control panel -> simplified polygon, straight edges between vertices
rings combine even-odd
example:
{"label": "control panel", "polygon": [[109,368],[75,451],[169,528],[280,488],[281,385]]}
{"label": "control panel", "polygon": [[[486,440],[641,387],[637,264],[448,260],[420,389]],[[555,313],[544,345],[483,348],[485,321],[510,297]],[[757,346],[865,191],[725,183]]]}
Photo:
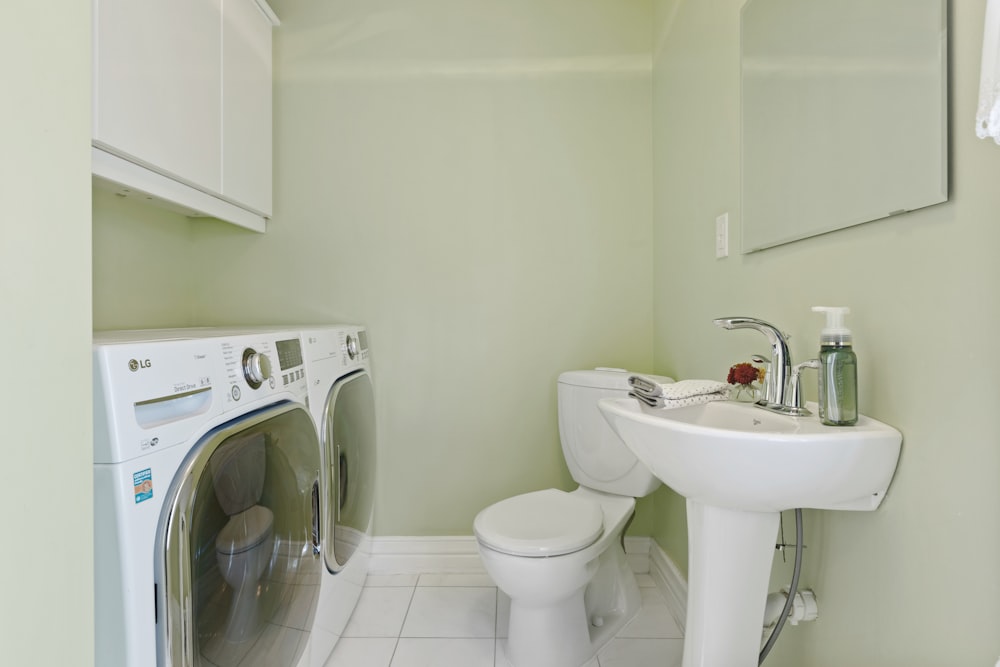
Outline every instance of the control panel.
{"label": "control panel", "polygon": [[280,400],[279,394],[288,392],[304,400],[307,390],[302,343],[298,332],[281,332],[223,335],[195,338],[200,332],[194,330],[191,337],[160,340],[116,340],[105,343],[95,339],[95,425],[107,435],[95,438],[95,462],[118,462],[186,441],[207,423],[224,421],[223,414],[240,409],[250,410],[268,399]]}
{"label": "control panel", "polygon": [[302,332],[303,343],[305,347],[307,360],[313,362],[324,359],[337,359],[344,368],[360,366],[369,360],[369,348],[367,332],[363,327],[356,325],[332,325],[328,327],[306,330]]}

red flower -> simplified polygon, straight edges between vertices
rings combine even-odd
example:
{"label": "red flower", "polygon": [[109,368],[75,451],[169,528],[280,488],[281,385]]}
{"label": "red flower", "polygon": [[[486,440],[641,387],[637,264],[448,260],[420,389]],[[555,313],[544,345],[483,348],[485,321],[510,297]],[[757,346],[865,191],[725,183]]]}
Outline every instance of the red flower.
{"label": "red flower", "polygon": [[734,384],[748,385],[760,379],[760,370],[749,363],[738,363],[730,368],[727,378],[729,384]]}

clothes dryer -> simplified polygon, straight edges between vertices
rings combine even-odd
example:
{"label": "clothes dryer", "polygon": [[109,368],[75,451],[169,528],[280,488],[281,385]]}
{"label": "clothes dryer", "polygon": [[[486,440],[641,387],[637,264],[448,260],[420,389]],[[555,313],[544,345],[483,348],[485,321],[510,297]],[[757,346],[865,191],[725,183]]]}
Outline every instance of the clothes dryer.
{"label": "clothes dryer", "polygon": [[320,536],[321,456],[316,428],[306,406],[307,387],[302,342],[298,331],[230,331],[201,329],[98,333],[94,342],[95,661],[101,667],[203,667],[241,666],[298,667],[316,664],[311,631],[323,568]]}
{"label": "clothes dryer", "polygon": [[323,459],[321,531],[324,568],[321,580],[313,638],[317,654],[322,649],[331,652],[341,636],[356,605],[366,578],[370,559],[374,504],[376,444],[374,402],[367,331],[360,325],[333,325],[302,329],[310,411],[317,426]]}

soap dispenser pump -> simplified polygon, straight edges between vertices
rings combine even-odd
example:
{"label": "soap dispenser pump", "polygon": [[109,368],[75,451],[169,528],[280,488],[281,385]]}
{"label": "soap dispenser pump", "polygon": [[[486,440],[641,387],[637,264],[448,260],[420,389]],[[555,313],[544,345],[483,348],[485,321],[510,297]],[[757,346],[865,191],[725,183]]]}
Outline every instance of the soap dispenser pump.
{"label": "soap dispenser pump", "polygon": [[844,326],[844,316],[849,313],[849,308],[816,306],[812,311],[825,313],[827,319],[825,328],[821,331],[819,359],[819,417],[823,424],[834,426],[848,426],[856,424],[858,420],[857,397],[857,359],[852,347],[852,332]]}

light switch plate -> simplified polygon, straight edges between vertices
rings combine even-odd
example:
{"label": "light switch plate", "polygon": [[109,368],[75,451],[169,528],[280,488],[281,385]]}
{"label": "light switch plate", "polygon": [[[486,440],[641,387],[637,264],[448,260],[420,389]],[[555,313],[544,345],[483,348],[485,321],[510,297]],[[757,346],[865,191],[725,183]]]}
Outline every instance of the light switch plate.
{"label": "light switch plate", "polygon": [[728,248],[728,213],[724,213],[716,218],[715,243],[715,254],[716,258],[723,258],[727,257],[729,253]]}

